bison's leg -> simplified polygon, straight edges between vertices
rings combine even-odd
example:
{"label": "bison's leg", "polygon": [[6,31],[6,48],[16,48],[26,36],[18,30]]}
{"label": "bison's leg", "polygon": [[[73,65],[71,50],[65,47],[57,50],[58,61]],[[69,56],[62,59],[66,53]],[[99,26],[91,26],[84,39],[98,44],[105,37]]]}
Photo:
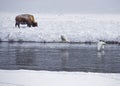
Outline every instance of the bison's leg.
{"label": "bison's leg", "polygon": [[17,27],[17,23],[15,23],[15,27]]}
{"label": "bison's leg", "polygon": [[20,24],[18,24],[19,29],[20,28]]}
{"label": "bison's leg", "polygon": [[26,25],[29,27],[31,27],[31,25],[29,24]]}
{"label": "bison's leg", "polygon": [[20,29],[20,24],[19,23],[15,23],[15,27],[17,27],[17,25]]}
{"label": "bison's leg", "polygon": [[30,27],[31,27],[31,23],[27,23],[27,26]]}

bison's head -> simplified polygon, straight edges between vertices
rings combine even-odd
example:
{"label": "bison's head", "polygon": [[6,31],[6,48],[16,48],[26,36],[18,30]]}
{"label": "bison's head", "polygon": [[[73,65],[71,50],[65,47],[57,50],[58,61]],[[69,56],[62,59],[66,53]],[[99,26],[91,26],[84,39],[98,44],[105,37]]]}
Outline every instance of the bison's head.
{"label": "bison's head", "polygon": [[32,26],[35,27],[39,26],[38,25],[37,21],[36,23],[35,21]]}

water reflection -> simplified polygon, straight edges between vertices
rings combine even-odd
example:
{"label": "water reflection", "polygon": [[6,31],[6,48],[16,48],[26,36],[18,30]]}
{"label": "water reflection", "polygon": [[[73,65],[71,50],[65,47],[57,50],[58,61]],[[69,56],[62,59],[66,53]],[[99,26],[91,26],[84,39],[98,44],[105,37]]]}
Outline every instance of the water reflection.
{"label": "water reflection", "polygon": [[24,49],[19,48],[18,50],[17,48],[15,52],[17,53],[15,53],[16,57],[16,65],[27,65],[28,66],[33,64],[34,60],[33,56],[34,57],[35,57],[35,53],[34,49],[26,49],[22,48]]}
{"label": "water reflection", "polygon": [[67,64],[69,63],[67,63],[69,59],[69,53],[67,49],[61,49],[61,59],[62,69],[65,70],[67,69]]}
{"label": "water reflection", "polygon": [[104,58],[105,54],[105,53],[104,49],[103,51],[97,52],[98,59],[99,58]]}

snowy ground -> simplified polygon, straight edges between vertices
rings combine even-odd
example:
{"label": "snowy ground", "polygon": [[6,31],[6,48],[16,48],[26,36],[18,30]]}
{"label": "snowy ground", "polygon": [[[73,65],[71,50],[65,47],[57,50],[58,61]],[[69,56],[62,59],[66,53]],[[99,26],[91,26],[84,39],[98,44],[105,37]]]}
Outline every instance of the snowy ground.
{"label": "snowy ground", "polygon": [[120,74],[111,74],[95,73],[91,73],[75,72],[57,72],[41,71],[36,71],[20,70],[11,70],[13,71],[5,70],[0,70],[0,86],[119,86],[120,84]]}
{"label": "snowy ground", "polygon": [[120,41],[120,15],[104,15],[86,14],[88,15],[80,14],[41,14],[33,14],[35,18],[35,19],[38,23],[38,27],[34,28],[29,28],[25,26],[27,25],[22,25],[20,29],[19,28],[15,28],[15,16],[20,15],[16,13],[0,13],[0,40],[3,41],[28,41],[45,42],[43,41],[50,42],[59,42],[61,41],[60,36],[63,35],[64,35],[67,40],[71,42],[81,42],[90,41],[95,42],[101,39],[103,40],[110,41]]}
{"label": "snowy ground", "polygon": [[[120,43],[120,15],[96,15],[91,14],[87,15],[73,14],[46,14],[32,14],[35,16],[35,20],[37,21],[39,26],[35,28],[29,28],[25,26],[22,25],[20,29],[19,28],[15,28],[15,16],[20,15],[16,13],[7,14],[9,13],[0,13],[0,41],[28,41],[45,42],[43,41],[50,42],[60,42],[61,40],[59,36],[64,35],[67,40],[71,42],[81,42],[90,41],[95,42],[101,39],[103,40],[110,41],[119,41]],[[118,73],[105,73],[107,74],[101,73],[93,73],[73,72],[55,72],[43,71],[13,70],[0,70],[0,86],[119,86],[120,84],[120,74]]]}

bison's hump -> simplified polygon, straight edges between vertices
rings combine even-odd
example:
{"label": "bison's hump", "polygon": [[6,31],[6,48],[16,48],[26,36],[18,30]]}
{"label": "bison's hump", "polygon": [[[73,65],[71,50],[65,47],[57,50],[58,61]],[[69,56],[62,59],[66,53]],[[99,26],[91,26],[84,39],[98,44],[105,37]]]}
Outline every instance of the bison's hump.
{"label": "bison's hump", "polygon": [[27,19],[31,16],[32,16],[34,15],[26,14],[22,14],[17,16],[18,17]]}

